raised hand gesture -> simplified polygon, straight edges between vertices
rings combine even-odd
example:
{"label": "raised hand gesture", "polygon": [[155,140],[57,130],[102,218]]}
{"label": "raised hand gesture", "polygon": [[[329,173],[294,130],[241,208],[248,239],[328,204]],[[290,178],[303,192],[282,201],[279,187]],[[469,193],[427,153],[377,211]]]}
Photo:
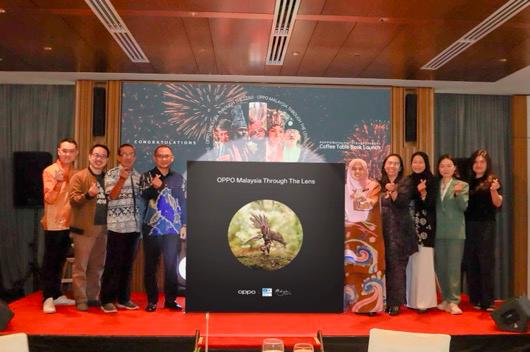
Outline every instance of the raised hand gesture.
{"label": "raised hand gesture", "polygon": [[491,183],[490,190],[493,191],[497,191],[500,187],[500,183],[498,179],[497,178],[493,178],[492,182]]}
{"label": "raised hand gesture", "polygon": [[395,183],[394,182],[390,182],[385,185],[386,194],[385,198],[387,198],[391,196],[393,192],[395,192],[397,189],[397,187]]}
{"label": "raised hand gesture", "polygon": [[63,170],[59,169],[57,170],[56,170],[54,174],[54,178],[57,182],[61,182],[64,181],[64,174]]}
{"label": "raised hand gesture", "polygon": [[88,191],[88,193],[91,197],[95,197],[99,192],[99,190],[96,182],[93,182],[90,187]]}
{"label": "raised hand gesture", "polygon": [[119,175],[119,178],[126,179],[128,178],[130,170],[125,168],[122,168]]}
{"label": "raised hand gesture", "polygon": [[151,184],[153,188],[158,189],[162,187],[163,183],[161,179],[159,174],[156,174],[153,179],[152,178]]}
{"label": "raised hand gesture", "polygon": [[462,191],[465,183],[457,181],[454,187],[454,192],[455,196],[459,195]]}
{"label": "raised hand gesture", "polygon": [[426,187],[426,181],[425,179],[421,179],[417,186],[417,189],[420,194],[421,197],[424,198],[425,198],[427,194]]}

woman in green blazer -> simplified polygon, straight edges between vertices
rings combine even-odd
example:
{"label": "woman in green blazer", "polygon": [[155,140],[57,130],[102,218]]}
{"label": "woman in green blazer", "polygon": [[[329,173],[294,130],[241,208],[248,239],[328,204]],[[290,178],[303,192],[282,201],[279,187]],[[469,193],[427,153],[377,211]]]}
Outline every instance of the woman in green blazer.
{"label": "woman in green blazer", "polygon": [[465,238],[465,211],[467,207],[469,187],[467,183],[456,179],[457,169],[455,161],[451,156],[446,154],[441,156],[438,162],[438,174],[440,178],[439,187],[436,199],[436,243],[435,248],[436,270],[442,293],[442,303],[438,305],[438,309],[454,314],[463,314],[458,305],[460,301],[461,273],[461,265],[463,254]]}

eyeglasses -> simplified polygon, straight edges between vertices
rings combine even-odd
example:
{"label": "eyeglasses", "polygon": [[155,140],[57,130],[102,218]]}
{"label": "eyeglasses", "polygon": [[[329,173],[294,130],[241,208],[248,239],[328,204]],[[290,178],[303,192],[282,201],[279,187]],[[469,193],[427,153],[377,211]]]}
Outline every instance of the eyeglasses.
{"label": "eyeglasses", "polygon": [[161,159],[168,159],[172,157],[172,155],[170,154],[156,154],[155,157]]}
{"label": "eyeglasses", "polygon": [[134,157],[135,155],[135,153],[133,152],[129,153],[121,153],[120,156],[125,157]]}
{"label": "eyeglasses", "polygon": [[108,156],[103,154],[95,153],[90,154],[92,155],[92,157],[101,159],[105,159],[109,157]]}

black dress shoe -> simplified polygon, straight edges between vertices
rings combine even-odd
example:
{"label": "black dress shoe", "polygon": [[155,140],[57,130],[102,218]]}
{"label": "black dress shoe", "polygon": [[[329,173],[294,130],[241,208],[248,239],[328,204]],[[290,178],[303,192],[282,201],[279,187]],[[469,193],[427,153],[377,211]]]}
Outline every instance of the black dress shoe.
{"label": "black dress shoe", "polygon": [[157,304],[155,303],[148,303],[146,307],[145,306],[145,311],[148,312],[152,312],[156,311],[157,307]]}
{"label": "black dress shoe", "polygon": [[101,304],[100,300],[96,299],[91,299],[93,300],[88,300],[87,305],[90,307],[100,307],[101,305]]}
{"label": "black dress shoe", "polygon": [[183,309],[182,308],[178,303],[174,302],[165,302],[164,305],[164,307],[168,309],[173,310],[179,311]]}
{"label": "black dress shoe", "polygon": [[400,307],[398,306],[391,306],[390,308],[389,306],[388,313],[389,315],[394,316],[398,315],[400,312]]}

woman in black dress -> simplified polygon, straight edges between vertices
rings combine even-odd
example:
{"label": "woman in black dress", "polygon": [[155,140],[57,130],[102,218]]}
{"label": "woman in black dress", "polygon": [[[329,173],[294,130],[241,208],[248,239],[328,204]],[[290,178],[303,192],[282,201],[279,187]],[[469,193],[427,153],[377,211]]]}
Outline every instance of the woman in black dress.
{"label": "woman in black dress", "polygon": [[389,154],[383,162],[381,184],[382,191],[381,202],[381,208],[383,227],[383,234],[385,246],[387,301],[387,312],[391,315],[399,314],[401,305],[406,302],[406,268],[410,255],[418,251],[418,247],[409,207],[411,192],[410,180],[403,176],[403,165],[402,158],[397,154]]}
{"label": "woman in black dress", "polygon": [[472,168],[471,179],[469,185],[469,201],[466,213],[466,235],[464,256],[470,300],[475,309],[482,309],[488,311],[494,311],[494,284],[496,211],[502,204],[503,199],[500,190],[501,185],[499,178],[492,173],[490,156],[486,150],[480,148],[471,155]]}

